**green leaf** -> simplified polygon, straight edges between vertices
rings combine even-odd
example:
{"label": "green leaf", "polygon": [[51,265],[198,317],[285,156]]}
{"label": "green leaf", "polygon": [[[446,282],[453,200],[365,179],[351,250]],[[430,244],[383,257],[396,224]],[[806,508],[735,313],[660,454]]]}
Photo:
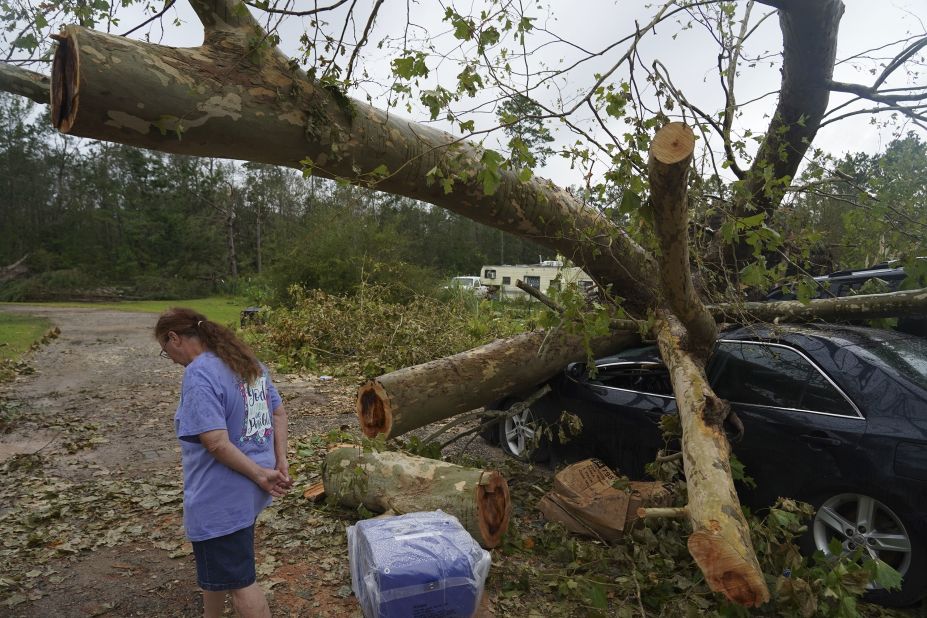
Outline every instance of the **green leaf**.
{"label": "green leaf", "polygon": [[37,39],[34,33],[29,33],[19,37],[13,43],[14,48],[26,49],[30,51],[34,50],[38,45]]}
{"label": "green leaf", "polygon": [[478,43],[478,48],[481,54],[487,46],[489,46],[498,43],[500,39],[500,34],[495,27],[490,27],[480,32]]}
{"label": "green leaf", "polygon": [[586,596],[591,606],[597,609],[605,610],[607,607],[607,599],[603,587],[597,583],[591,583],[586,590]]}
{"label": "green leaf", "polygon": [[902,582],[902,578],[899,572],[889,565],[881,560],[874,558],[871,562],[873,570],[873,581],[888,590],[897,590],[901,588]]}
{"label": "green leaf", "polygon": [[478,178],[482,183],[485,195],[493,195],[497,190],[501,182],[501,165],[504,159],[500,154],[492,150],[485,150],[481,158],[481,168],[478,174]]}
{"label": "green leaf", "polygon": [[425,77],[429,74],[429,70],[425,62],[425,57],[423,53],[419,52],[399,58],[393,59],[391,63],[392,71],[394,75],[403,79],[410,80],[415,77]]}
{"label": "green leaf", "polygon": [[637,193],[630,190],[625,190],[622,195],[621,201],[618,208],[618,212],[621,214],[630,214],[636,212],[640,209],[642,202],[641,196]]}

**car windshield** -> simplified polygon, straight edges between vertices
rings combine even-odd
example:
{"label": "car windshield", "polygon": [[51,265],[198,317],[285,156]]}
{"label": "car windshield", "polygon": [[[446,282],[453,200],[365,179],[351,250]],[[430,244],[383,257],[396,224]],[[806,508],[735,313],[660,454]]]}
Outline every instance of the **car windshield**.
{"label": "car windshield", "polygon": [[905,377],[923,388],[927,390],[927,339],[914,336],[881,337],[866,348]]}

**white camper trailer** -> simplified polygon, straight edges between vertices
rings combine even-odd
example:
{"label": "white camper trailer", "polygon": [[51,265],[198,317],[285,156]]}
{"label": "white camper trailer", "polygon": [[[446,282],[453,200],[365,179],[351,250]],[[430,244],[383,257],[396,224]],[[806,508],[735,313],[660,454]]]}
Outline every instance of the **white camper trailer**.
{"label": "white camper trailer", "polygon": [[520,280],[548,295],[552,284],[556,286],[558,281],[561,285],[574,283],[584,288],[592,287],[593,283],[592,279],[579,267],[565,266],[559,261],[551,260],[529,265],[485,265],[481,268],[480,277],[480,283],[488,288],[492,296],[497,299],[510,298],[529,298],[528,294],[516,286],[516,281]]}

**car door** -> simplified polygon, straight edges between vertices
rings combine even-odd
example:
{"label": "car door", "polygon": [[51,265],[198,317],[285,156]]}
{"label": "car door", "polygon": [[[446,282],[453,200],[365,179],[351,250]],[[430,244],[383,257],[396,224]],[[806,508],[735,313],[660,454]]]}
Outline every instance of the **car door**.
{"label": "car door", "polygon": [[644,477],[644,465],[652,461],[658,449],[664,445],[659,426],[660,419],[664,414],[675,413],[675,402],[666,368],[662,363],[654,361],[617,361],[598,365],[594,377],[584,373],[573,378],[573,382],[563,393],[568,401],[567,408],[582,419],[583,427],[581,442],[588,447],[588,455],[598,457],[621,473],[637,479]]}
{"label": "car door", "polygon": [[716,393],[728,401],[743,423],[745,430],[742,440],[733,445],[733,450],[757,485],[755,490],[740,489],[744,500],[757,506],[768,506],[780,495],[809,500],[826,486],[834,487],[852,471],[857,445],[866,430],[866,421],[854,403],[809,357],[796,348],[776,343],[750,341],[720,340],[708,368],[709,378]]}

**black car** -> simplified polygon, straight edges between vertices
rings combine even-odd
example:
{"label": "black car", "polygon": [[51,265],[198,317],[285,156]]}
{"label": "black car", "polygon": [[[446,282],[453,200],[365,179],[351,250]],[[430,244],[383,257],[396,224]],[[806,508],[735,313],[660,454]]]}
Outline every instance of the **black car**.
{"label": "black car", "polygon": [[[817,509],[811,529],[814,546],[829,554],[828,540],[838,538],[847,552],[860,547],[896,568],[905,578],[901,592],[872,591],[876,600],[895,605],[911,604],[927,594],[927,339],[894,331],[830,325],[740,327],[721,334],[706,370],[715,393],[729,401],[745,427],[744,435],[732,448],[756,482],[756,490],[738,487],[743,502],[757,508],[771,505],[779,495],[807,501]],[[655,345],[629,350],[597,361],[593,376],[581,362],[572,364],[550,382],[551,392],[523,412],[501,422],[498,439],[505,450],[522,457],[539,422],[555,423],[565,409],[582,419],[582,432],[565,444],[544,440],[535,454],[543,457],[552,453],[599,458],[632,478],[643,478],[645,466],[665,444],[658,425],[661,416],[677,412],[670,381]],[[497,407],[507,408],[519,400],[513,397]]]}

